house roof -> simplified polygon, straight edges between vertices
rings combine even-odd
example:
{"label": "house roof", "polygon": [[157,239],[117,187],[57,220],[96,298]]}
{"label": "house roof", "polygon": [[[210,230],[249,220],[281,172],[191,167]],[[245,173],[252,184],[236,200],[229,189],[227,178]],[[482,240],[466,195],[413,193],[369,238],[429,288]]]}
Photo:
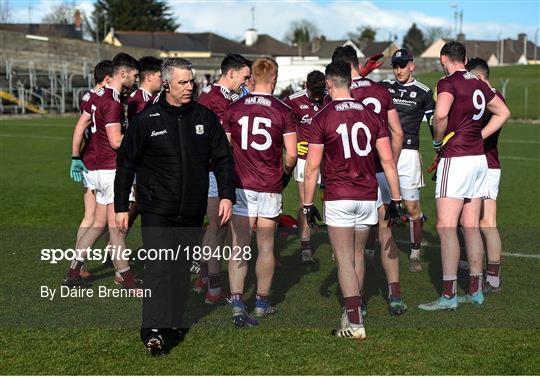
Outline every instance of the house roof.
{"label": "house roof", "polygon": [[60,37],[78,39],[83,39],[82,29],[77,30],[74,24],[35,24],[13,23],[11,24],[0,24],[0,30],[3,30],[23,33],[51,37]]}
{"label": "house roof", "polygon": [[390,46],[396,43],[392,41],[382,41],[380,42],[371,42],[367,43],[364,47],[360,46],[361,49],[365,56],[367,57],[382,53]]}
{"label": "house roof", "polygon": [[[499,61],[501,53],[501,42],[496,40],[492,41],[488,40],[469,40],[465,39],[459,41],[465,45],[468,58],[479,57],[487,61],[494,55]],[[526,57],[529,61],[534,59],[534,51],[535,47],[534,43],[528,40],[527,41],[524,48],[524,40],[522,39],[511,39],[509,38],[504,40],[503,47],[503,64],[513,64],[517,63],[525,51],[524,50],[526,47]],[[439,58],[440,50],[444,44],[450,40],[441,39],[436,41],[423,52],[422,57],[431,58]]]}
{"label": "house roof", "polygon": [[134,47],[159,49],[165,51],[185,51],[208,52],[216,54],[224,54],[231,52],[249,55],[257,55],[257,51],[240,43],[228,39],[211,32],[197,33],[157,32],[133,31],[114,31],[114,36],[122,45]]}
{"label": "house roof", "polygon": [[258,53],[267,55],[276,56],[295,56],[299,54],[297,48],[293,47],[286,43],[280,41],[266,34],[260,34],[257,38],[256,42],[250,47],[258,52]]}

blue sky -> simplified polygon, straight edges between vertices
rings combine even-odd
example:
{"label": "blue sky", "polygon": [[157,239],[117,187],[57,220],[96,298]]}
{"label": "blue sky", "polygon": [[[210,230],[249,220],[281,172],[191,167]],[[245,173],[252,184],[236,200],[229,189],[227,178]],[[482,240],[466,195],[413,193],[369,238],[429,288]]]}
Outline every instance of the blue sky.
{"label": "blue sky", "polygon": [[[423,29],[433,26],[441,26],[452,30],[454,24],[452,4],[456,4],[463,13],[463,30],[468,39],[497,39],[500,33],[505,37],[515,38],[519,32],[525,32],[533,41],[540,22],[540,0],[521,1],[479,0],[457,1],[365,1],[331,0],[322,1],[308,0],[279,0],[275,1],[261,0],[257,1],[237,0],[218,1],[214,0],[190,0],[182,1],[170,0],[168,2],[182,27],[178,31],[194,32],[212,31],[234,39],[243,39],[244,30],[251,26],[251,7],[255,7],[255,25],[259,32],[269,34],[279,39],[283,38],[291,21],[298,19],[308,19],[318,27],[319,31],[330,39],[343,38],[348,32],[353,31],[359,26],[370,25],[377,29],[377,40],[387,39],[390,33],[397,35],[400,43],[404,34],[414,21]],[[9,1],[13,22],[28,22],[28,7],[32,6],[32,22],[37,22],[62,0],[0,0],[4,2]],[[84,11],[90,12],[93,7],[93,0],[70,0],[66,2],[75,4]]]}

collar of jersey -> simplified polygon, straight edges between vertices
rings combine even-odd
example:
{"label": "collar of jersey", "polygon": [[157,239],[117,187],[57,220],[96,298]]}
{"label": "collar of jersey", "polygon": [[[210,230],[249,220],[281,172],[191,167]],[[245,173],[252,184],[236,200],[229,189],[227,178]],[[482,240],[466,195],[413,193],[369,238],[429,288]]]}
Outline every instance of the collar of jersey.
{"label": "collar of jersey", "polygon": [[350,100],[354,101],[354,98],[348,97],[344,97],[346,98],[338,98],[333,101],[352,101]]}
{"label": "collar of jersey", "polygon": [[257,92],[253,92],[249,94],[256,95],[262,95],[268,96],[272,95],[268,93]]}
{"label": "collar of jersey", "polygon": [[119,94],[120,94],[120,92],[114,88],[107,85],[107,86],[104,87],[110,89]]}

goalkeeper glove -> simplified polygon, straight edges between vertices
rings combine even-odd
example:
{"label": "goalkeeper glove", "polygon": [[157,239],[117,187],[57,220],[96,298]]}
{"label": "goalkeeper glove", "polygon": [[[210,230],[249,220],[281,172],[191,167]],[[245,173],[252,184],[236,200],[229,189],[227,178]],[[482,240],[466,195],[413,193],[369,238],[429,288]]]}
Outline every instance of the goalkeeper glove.
{"label": "goalkeeper glove", "polygon": [[402,211],[401,204],[401,200],[391,200],[391,201],[386,210],[384,221],[388,221],[388,227],[391,227],[400,223],[401,223]]}
{"label": "goalkeeper glove", "polygon": [[301,141],[297,143],[297,152],[299,156],[303,156],[307,154],[308,152],[308,142],[306,141]]}
{"label": "goalkeeper glove", "polygon": [[75,156],[77,157],[72,157],[72,160],[70,170],[70,178],[76,182],[81,182],[83,177],[82,174],[83,171],[87,173],[88,171],[86,167],[80,158],[81,157]]}
{"label": "goalkeeper glove", "polygon": [[316,232],[318,231],[317,218],[320,222],[322,220],[321,216],[318,210],[313,204],[307,205],[304,204],[303,208],[303,212],[306,217],[306,221],[312,232]]}
{"label": "goalkeeper glove", "polygon": [[368,58],[368,59],[365,64],[360,69],[360,76],[365,77],[371,73],[373,71],[378,68],[383,64],[384,64],[384,61],[377,61],[384,56],[382,55],[384,54],[377,54]]}

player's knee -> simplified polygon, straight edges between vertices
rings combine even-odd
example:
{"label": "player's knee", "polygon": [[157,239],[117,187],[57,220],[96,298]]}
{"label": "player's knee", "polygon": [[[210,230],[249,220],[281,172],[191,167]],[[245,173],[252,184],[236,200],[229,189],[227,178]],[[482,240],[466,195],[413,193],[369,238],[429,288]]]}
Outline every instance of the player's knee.
{"label": "player's knee", "polygon": [[480,228],[486,229],[490,228],[494,228],[497,226],[495,218],[482,218],[480,221],[479,226],[480,224]]}
{"label": "player's knee", "polygon": [[472,217],[463,217],[461,221],[461,225],[465,228],[478,228],[479,226],[480,221],[478,218]]}
{"label": "player's knee", "polygon": [[420,217],[421,215],[420,207],[418,202],[405,202],[405,207],[407,211],[411,218],[416,219]]}

